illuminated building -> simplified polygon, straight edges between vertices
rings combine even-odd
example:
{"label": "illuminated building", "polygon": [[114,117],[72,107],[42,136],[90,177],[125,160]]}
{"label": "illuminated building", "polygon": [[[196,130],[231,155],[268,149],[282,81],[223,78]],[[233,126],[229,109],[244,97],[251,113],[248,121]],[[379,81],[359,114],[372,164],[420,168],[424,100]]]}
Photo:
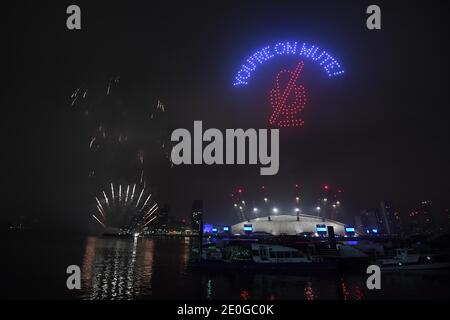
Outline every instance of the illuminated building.
{"label": "illuminated building", "polygon": [[239,223],[232,226],[232,233],[244,235],[250,232],[255,233],[264,233],[274,235],[286,235],[317,234],[317,225],[326,226],[322,228],[333,226],[336,235],[345,236],[345,225],[340,222],[315,216],[303,214],[289,215],[282,215],[271,216],[270,220],[266,217],[260,217]]}
{"label": "illuminated building", "polygon": [[353,237],[356,233],[356,229],[352,226],[346,226],[345,229],[346,236]]}
{"label": "illuminated building", "polygon": [[192,208],[191,223],[192,231],[197,233],[198,231],[199,233],[202,224],[203,214],[203,201],[201,200],[195,200],[193,203]]}
{"label": "illuminated building", "polygon": [[418,234],[427,233],[435,231],[436,227],[434,214],[434,209],[431,201],[427,200],[422,200],[419,204],[415,209],[410,211],[407,216],[408,222],[408,229],[409,233],[414,234]]}

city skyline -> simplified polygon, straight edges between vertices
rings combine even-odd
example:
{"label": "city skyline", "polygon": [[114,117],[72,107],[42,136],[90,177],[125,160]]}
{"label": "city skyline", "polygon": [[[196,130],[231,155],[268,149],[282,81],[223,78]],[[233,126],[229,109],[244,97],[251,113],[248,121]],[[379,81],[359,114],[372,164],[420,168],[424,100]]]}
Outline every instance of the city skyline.
{"label": "city skyline", "polygon": [[2,98],[2,211],[0,216],[1,300],[138,300],[147,311],[170,318],[258,317],[283,319],[302,312],[303,304],[320,313],[316,301],[333,304],[329,316],[356,314],[345,304],[334,301],[443,300],[450,298],[450,174],[448,86],[448,2],[335,0],[126,1],[46,1],[24,0],[3,5],[6,35],[2,49],[6,52],[6,84]]}
{"label": "city skyline", "polygon": [[[385,4],[385,29],[370,32],[365,26],[364,4],[337,4],[325,1],[326,11],[320,3],[288,3],[282,14],[272,13],[269,2],[261,4],[248,20],[237,26],[233,21],[244,11],[253,9],[251,3],[240,3],[220,13],[207,3],[196,9],[186,4],[171,8],[161,4],[150,7],[144,4],[124,9],[113,4],[101,10],[87,3],[80,4],[87,13],[83,30],[71,33],[58,23],[65,18],[63,5],[41,6],[29,3],[29,10],[23,12],[24,19],[12,23],[11,67],[13,71],[7,110],[9,121],[5,121],[4,131],[17,137],[6,141],[8,151],[7,165],[16,168],[6,172],[8,207],[6,218],[13,219],[23,215],[69,228],[83,229],[90,224],[91,209],[95,207],[95,196],[110,183],[134,184],[139,178],[139,173],[132,179],[127,174],[93,183],[87,177],[91,172],[88,146],[92,133],[71,107],[73,93],[78,87],[91,88],[88,95],[107,89],[113,103],[121,103],[129,114],[130,138],[152,151],[147,124],[134,125],[137,118],[148,119],[151,110],[163,106],[169,115],[168,132],[176,128],[190,128],[194,120],[201,120],[210,128],[267,128],[270,110],[267,97],[280,68],[293,68],[298,61],[287,57],[261,66],[245,89],[233,87],[232,81],[242,60],[260,47],[284,39],[296,39],[327,48],[345,67],[345,74],[329,82],[321,68],[305,60],[304,79],[309,101],[303,113],[304,125],[299,128],[281,128],[280,133],[280,171],[275,177],[261,178],[253,168],[244,165],[220,168],[201,166],[161,168],[169,164],[158,158],[156,168],[149,167],[148,184],[154,190],[157,203],[169,203],[175,216],[188,217],[192,199],[203,199],[205,216],[212,221],[232,220],[229,204],[229,190],[240,183],[254,189],[261,185],[271,185],[271,192],[282,200],[284,191],[297,182],[301,184],[313,210],[316,205],[316,189],[324,183],[338,186],[345,191],[346,214],[351,218],[387,198],[392,199],[401,212],[407,212],[415,203],[428,199],[443,210],[447,207],[448,163],[445,97],[445,72],[432,72],[448,67],[435,39],[443,32],[431,17],[441,14],[437,9],[419,6],[411,7],[406,15],[402,14],[402,3]],[[119,155],[111,165],[120,168],[130,155]],[[192,19],[196,10],[209,17],[208,21]],[[427,50],[416,49],[418,38],[427,45]],[[120,92],[111,85],[120,78]],[[18,15],[21,9],[13,6],[12,13]],[[417,61],[422,61],[414,70],[410,66]],[[164,27],[165,33],[157,32],[158,26]],[[432,107],[428,98],[432,93],[434,102]],[[410,23],[420,18],[423,24]],[[28,41],[18,41],[25,35]],[[24,203],[17,194],[28,200]],[[39,29],[30,28],[38,23]],[[330,17],[326,12],[337,13]]]}

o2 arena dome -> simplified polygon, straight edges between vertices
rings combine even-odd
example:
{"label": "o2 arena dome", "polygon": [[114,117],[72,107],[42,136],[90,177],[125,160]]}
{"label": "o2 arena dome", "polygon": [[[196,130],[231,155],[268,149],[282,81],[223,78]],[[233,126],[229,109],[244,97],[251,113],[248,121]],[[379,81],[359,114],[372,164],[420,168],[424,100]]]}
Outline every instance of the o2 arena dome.
{"label": "o2 arena dome", "polygon": [[345,225],[340,222],[320,217],[303,214],[298,215],[277,215],[268,217],[260,217],[239,223],[232,226],[231,230],[233,234],[239,234],[244,235],[250,233],[257,233],[270,234],[275,236],[282,235],[313,235],[322,232],[326,232],[326,228],[330,226],[334,227],[334,231],[337,236],[345,236]]}

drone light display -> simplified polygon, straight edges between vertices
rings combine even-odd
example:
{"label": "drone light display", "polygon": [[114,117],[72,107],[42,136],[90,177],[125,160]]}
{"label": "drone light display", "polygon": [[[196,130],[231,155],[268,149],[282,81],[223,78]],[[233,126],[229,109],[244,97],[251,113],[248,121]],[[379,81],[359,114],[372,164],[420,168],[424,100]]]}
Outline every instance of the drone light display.
{"label": "drone light display", "polygon": [[304,62],[308,59],[320,65],[329,77],[339,76],[345,72],[338,61],[326,51],[314,45],[302,44],[296,41],[287,41],[285,42],[279,42],[274,45],[265,47],[257,51],[249,57],[241,66],[235,77],[234,86],[243,86],[247,85],[253,73],[257,68],[257,66],[266,62],[277,56],[296,56],[302,58],[294,69],[288,70],[282,70],[277,74],[274,87],[270,92],[270,103],[272,107],[272,112],[269,118],[269,126],[282,128],[289,127],[301,127],[305,122],[297,116],[305,108],[307,100],[305,87],[297,83],[304,69]]}
{"label": "drone light display", "polygon": [[[279,72],[276,78],[276,87],[270,91],[270,99],[273,111],[269,119],[269,123],[271,126],[286,127],[297,127],[303,125],[304,121],[294,117],[302,111],[306,104],[306,89],[301,85],[297,85],[296,83],[303,69],[304,65],[303,61],[301,61],[294,71],[284,70]],[[281,78],[285,76],[287,74],[287,85],[283,88],[281,85]],[[289,96],[293,94],[293,100],[289,103]]]}
{"label": "drone light display", "polygon": [[297,56],[297,57],[310,59],[320,65],[329,77],[333,77],[345,73],[339,61],[326,51],[321,49],[317,46],[304,43],[301,44],[296,41],[288,41],[284,42],[279,42],[274,45],[265,47],[257,51],[245,60],[235,77],[234,86],[246,86],[256,68],[260,65],[278,56]]}

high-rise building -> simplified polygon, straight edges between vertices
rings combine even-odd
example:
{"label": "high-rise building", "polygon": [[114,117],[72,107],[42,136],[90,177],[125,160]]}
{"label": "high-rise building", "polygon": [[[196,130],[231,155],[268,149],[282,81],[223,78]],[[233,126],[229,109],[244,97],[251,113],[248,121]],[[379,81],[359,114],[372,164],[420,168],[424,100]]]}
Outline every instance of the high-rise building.
{"label": "high-rise building", "polygon": [[425,200],[419,203],[417,207],[409,212],[408,217],[409,233],[414,234],[420,234],[432,232],[436,230],[436,223],[434,215],[434,209],[431,201]]}
{"label": "high-rise building", "polygon": [[202,228],[203,210],[203,201],[201,200],[194,200],[192,207],[191,223],[192,231],[195,232],[200,232],[201,226]]}
{"label": "high-rise building", "polygon": [[428,200],[424,200],[419,204],[421,220],[425,227],[425,232],[429,232],[434,230],[436,226],[435,221],[436,223],[436,219],[434,209],[432,202]]}
{"label": "high-rise building", "polygon": [[385,235],[399,235],[402,233],[401,226],[400,216],[398,211],[394,209],[391,201],[387,200],[382,200],[380,203],[380,213],[379,218],[381,230],[381,233]]}

